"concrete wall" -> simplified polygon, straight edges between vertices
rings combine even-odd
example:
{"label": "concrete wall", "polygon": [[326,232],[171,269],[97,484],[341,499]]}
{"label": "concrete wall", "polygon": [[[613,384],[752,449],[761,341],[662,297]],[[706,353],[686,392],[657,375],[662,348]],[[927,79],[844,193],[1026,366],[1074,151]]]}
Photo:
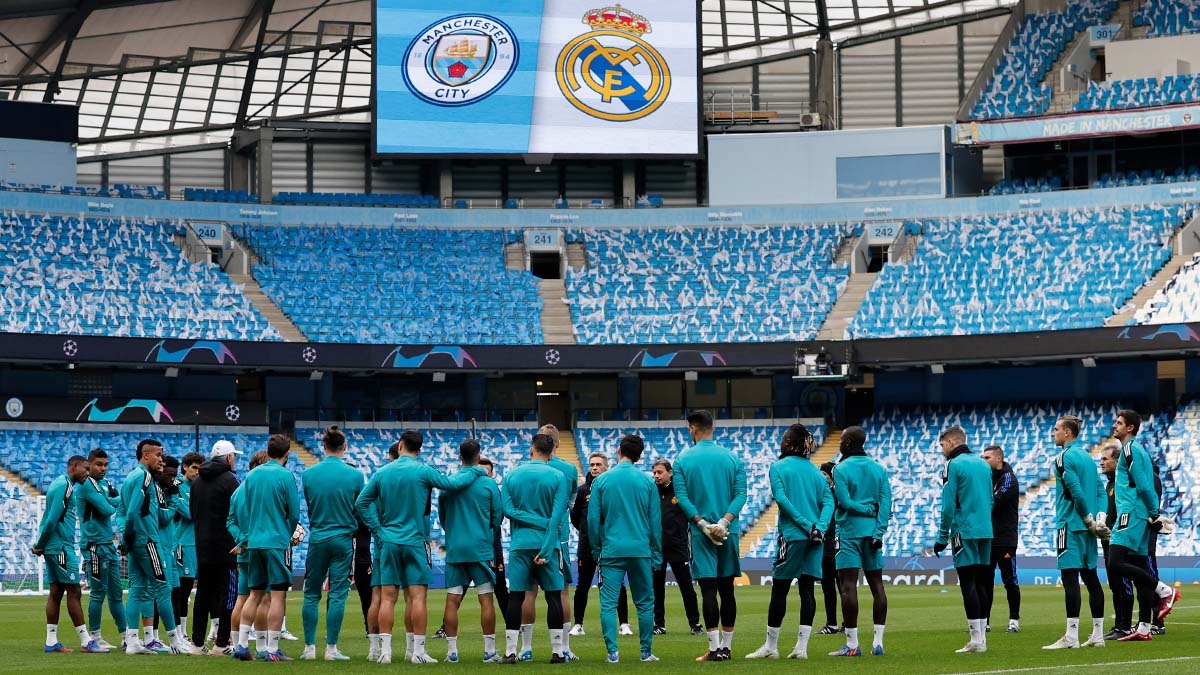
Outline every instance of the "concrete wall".
{"label": "concrete wall", "polygon": [[1106,67],[1109,73],[1108,79],[1113,80],[1135,79],[1147,77],[1156,77],[1160,79],[1168,75],[1200,73],[1200,34],[1111,42],[1106,47]]}

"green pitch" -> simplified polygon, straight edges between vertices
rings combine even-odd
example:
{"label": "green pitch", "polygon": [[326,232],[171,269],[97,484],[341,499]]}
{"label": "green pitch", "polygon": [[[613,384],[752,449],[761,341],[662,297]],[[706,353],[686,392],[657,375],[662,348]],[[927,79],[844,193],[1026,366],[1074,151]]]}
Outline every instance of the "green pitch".
{"label": "green pitch", "polygon": [[[1101,663],[1119,667],[1118,673],[1191,674],[1200,672],[1200,654],[1196,646],[1200,630],[1200,589],[1183,587],[1184,597],[1168,620],[1168,633],[1148,643],[1109,643],[1106,648],[1045,652],[1040,649],[1063,634],[1062,590],[1049,586],[1024,586],[1020,634],[1007,634],[1002,588],[997,588],[995,623],[986,654],[953,654],[967,639],[958,588],[898,587],[889,589],[890,607],[884,657],[832,658],[824,654],[841,646],[842,636],[812,636],[808,661],[747,661],[742,657],[762,644],[768,598],[767,588],[738,588],[739,622],[731,662],[697,664],[692,660],[705,649],[705,639],[687,634],[677,592],[668,588],[668,635],[655,638],[655,651],[662,661],[655,664],[640,664],[636,637],[620,637],[622,662],[618,666],[607,665],[597,617],[598,601],[594,590],[589,605],[585,636],[571,638],[571,649],[584,660],[579,664],[553,667],[555,671],[610,672],[615,669],[652,670],[657,673],[694,673],[698,670],[746,673],[812,671],[824,674],[872,672],[891,675],[920,674],[1035,672],[1085,673]],[[233,671],[300,670],[307,672],[374,672],[418,668],[410,664],[377,665],[366,662],[367,643],[356,596],[352,592],[340,649],[354,660],[344,664],[297,662],[286,664],[244,663],[213,657],[99,655],[42,653],[45,597],[0,597],[0,651],[4,673],[33,672],[62,673],[94,672],[151,673],[175,672],[228,674]],[[478,663],[483,650],[478,625],[478,607],[471,594],[464,603],[459,663],[428,665],[425,670],[481,671],[490,670],[548,671],[549,639],[541,622],[535,632],[535,663],[507,666]],[[798,615],[798,598],[794,594],[779,642],[784,655],[794,644]],[[290,593],[287,626],[300,635],[300,593]],[[443,600],[442,592],[430,592],[430,635],[438,626]],[[62,643],[77,649],[76,633],[65,623],[59,627]],[[429,639],[429,653],[440,660],[445,656],[445,641]],[[302,642],[283,642],[289,656],[299,657]],[[870,624],[862,621],[862,643],[870,648]],[[111,623],[106,623],[105,638],[114,642],[118,639]],[[397,658],[405,648],[402,634],[394,640]],[[869,592],[863,587],[859,592],[869,617]],[[818,590],[818,625],[824,615]],[[1080,632],[1086,635],[1091,623],[1085,618]],[[318,654],[323,653],[323,643],[318,639]],[[539,606],[539,621],[544,615],[544,606]]]}

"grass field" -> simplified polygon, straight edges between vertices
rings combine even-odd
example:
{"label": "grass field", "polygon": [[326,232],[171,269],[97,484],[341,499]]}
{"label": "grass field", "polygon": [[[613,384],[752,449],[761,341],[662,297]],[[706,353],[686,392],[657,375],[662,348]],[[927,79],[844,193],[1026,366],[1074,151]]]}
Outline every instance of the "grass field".
{"label": "grass field", "polygon": [[[812,636],[809,661],[747,661],[742,657],[762,644],[769,590],[759,587],[738,588],[739,618],[732,662],[695,664],[693,658],[705,649],[705,641],[686,632],[677,593],[668,588],[668,635],[655,638],[655,651],[663,661],[656,664],[639,663],[636,637],[621,637],[622,664],[607,665],[599,629],[595,592],[588,610],[587,636],[571,638],[571,647],[584,661],[576,666],[554,666],[576,672],[652,669],[659,673],[684,673],[704,669],[748,673],[808,671],[826,674],[871,672],[892,675],[921,674],[1036,672],[1084,673],[1105,664],[1108,673],[1200,674],[1200,593],[1184,588],[1184,597],[1168,621],[1168,633],[1148,643],[1109,643],[1107,648],[1048,652],[1039,649],[1063,634],[1062,590],[1047,586],[1024,586],[1020,634],[1005,634],[1004,611],[998,611],[987,654],[954,654],[968,640],[957,588],[899,587],[889,589],[890,610],[884,657],[832,658],[824,655],[842,644],[842,636]],[[232,670],[287,669],[361,672],[418,668],[410,664],[377,665],[365,662],[367,646],[356,596],[352,592],[340,649],[354,660],[344,664],[297,662],[280,666],[207,657],[99,655],[42,653],[45,597],[0,597],[0,672],[97,673],[227,673]],[[464,604],[459,663],[430,665],[432,669],[478,670],[504,667],[479,663],[482,647],[473,595]],[[542,623],[535,632],[535,663],[516,665],[517,670],[548,670],[549,641]],[[795,595],[779,642],[785,655],[794,642],[798,616],[798,600]],[[300,635],[299,593],[289,595],[289,628]],[[438,626],[443,594],[431,591],[430,634]],[[60,634],[67,647],[79,647],[64,611]],[[429,652],[437,659],[445,657],[445,641],[430,639]],[[299,657],[302,642],[283,643],[290,656]],[[114,642],[117,636],[106,612],[105,637]],[[870,645],[870,623],[861,623],[865,644]],[[403,637],[396,637],[399,652],[403,649]],[[869,592],[863,587],[860,597],[869,598]],[[1090,624],[1085,617],[1081,632]]]}

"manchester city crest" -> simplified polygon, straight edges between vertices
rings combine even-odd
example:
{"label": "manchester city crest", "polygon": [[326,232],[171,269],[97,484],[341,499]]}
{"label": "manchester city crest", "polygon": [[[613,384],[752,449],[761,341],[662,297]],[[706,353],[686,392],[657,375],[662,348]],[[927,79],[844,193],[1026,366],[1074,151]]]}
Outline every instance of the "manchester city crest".
{"label": "manchester city crest", "polygon": [[505,23],[491,16],[480,14],[461,14],[443,19],[428,26],[416,35],[405,54],[403,72],[406,85],[412,93],[426,102],[440,106],[464,106],[479,102],[504,86],[515,71],[519,61],[520,48],[516,37]]}

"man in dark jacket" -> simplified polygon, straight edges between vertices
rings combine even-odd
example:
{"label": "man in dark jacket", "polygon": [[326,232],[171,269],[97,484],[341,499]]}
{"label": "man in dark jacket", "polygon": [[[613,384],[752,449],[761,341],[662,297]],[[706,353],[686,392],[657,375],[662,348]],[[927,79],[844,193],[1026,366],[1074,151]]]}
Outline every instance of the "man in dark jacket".
{"label": "man in dark jacket", "polygon": [[[587,530],[588,507],[593,481],[610,467],[606,456],[597,452],[589,457],[589,470],[586,476],[584,485],[579,488],[570,512],[570,521],[578,532],[577,561],[577,585],[572,599],[574,624],[570,634],[574,636],[584,635],[583,621],[586,611],[590,589],[599,564],[592,556],[590,542]],[[632,630],[629,625],[627,595],[623,584],[620,593],[617,612],[621,635],[632,635]]]}
{"label": "man in dark jacket", "polygon": [[[1015,633],[1020,631],[1019,620],[1021,596],[1016,569],[1016,554],[1018,546],[1018,517],[1020,488],[1014,472],[1010,464],[1004,461],[1004,451],[1000,446],[992,445],[983,450],[982,457],[992,468],[993,499],[992,521],[993,533],[991,556],[991,568],[994,577],[996,567],[1000,568],[1002,581],[1006,590],[1009,609],[1009,622],[1006,632]],[[990,630],[990,616],[994,595],[994,582],[984,586],[984,615],[989,621],[988,626]]]}
{"label": "man in dark jacket", "polygon": [[[1106,640],[1119,640],[1132,632],[1132,615],[1134,604],[1134,589],[1131,581],[1108,566],[1112,559],[1109,552],[1109,542],[1102,539],[1101,543],[1107,568],[1108,584],[1112,593],[1114,612],[1114,627],[1104,636]],[[1110,526],[1116,523],[1117,517],[1115,498],[1115,480],[1117,465],[1117,458],[1121,448],[1120,443],[1116,441],[1111,441],[1101,449],[1101,473],[1107,477],[1105,523]]]}
{"label": "man in dark jacket", "polygon": [[[822,559],[822,570],[821,587],[824,598],[824,605],[826,616],[825,624],[818,633],[823,635],[836,634],[844,634],[844,629],[839,625],[837,617],[837,606],[840,593],[836,568],[836,556],[837,528],[835,520],[831,518],[829,527],[825,534],[824,547]],[[819,468],[832,490],[833,487],[833,471],[835,466],[834,462],[825,462]]]}
{"label": "man in dark jacket", "polygon": [[237,455],[241,454],[229,441],[219,440],[214,444],[208,461],[201,465],[199,472],[191,487],[191,511],[195,529],[196,553],[198,566],[195,611],[192,640],[195,645],[204,645],[210,617],[218,622],[215,649],[226,650],[232,655],[230,618],[237,587],[236,559],[232,552],[234,542],[226,524],[229,513],[230,498],[239,483],[234,472]]}
{"label": "man in dark jacket", "polygon": [[653,476],[658,489],[662,519],[662,567],[653,571],[653,578],[655,597],[655,634],[665,634],[665,589],[666,569],[669,565],[681,592],[687,621],[693,635],[702,634],[696,593],[692,581],[689,564],[690,553],[688,520],[677,500],[672,482],[673,474],[671,463],[663,458],[653,464]]}

